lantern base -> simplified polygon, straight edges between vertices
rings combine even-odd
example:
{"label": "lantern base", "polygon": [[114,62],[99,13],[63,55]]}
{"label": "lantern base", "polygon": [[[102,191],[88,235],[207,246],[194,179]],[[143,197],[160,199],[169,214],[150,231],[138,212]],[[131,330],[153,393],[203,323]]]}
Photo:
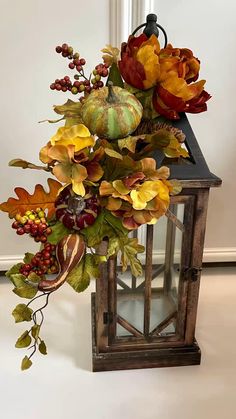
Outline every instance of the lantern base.
{"label": "lantern base", "polygon": [[199,365],[201,361],[201,351],[195,339],[193,345],[172,348],[150,349],[131,351],[132,350],[116,351],[98,352],[96,341],[96,322],[95,299],[95,293],[92,293],[91,297],[92,319],[92,339],[93,361],[93,372],[104,371],[150,368],[171,367],[193,365]]}

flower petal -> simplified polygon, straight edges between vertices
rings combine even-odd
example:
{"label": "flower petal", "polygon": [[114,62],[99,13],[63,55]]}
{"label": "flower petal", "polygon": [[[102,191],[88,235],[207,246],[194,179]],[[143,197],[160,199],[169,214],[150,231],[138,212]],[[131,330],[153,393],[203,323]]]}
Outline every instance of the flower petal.
{"label": "flower petal", "polygon": [[106,181],[102,181],[100,185],[99,192],[99,193],[101,196],[105,196],[112,195],[115,190],[113,187],[110,183]]}
{"label": "flower petal", "polygon": [[87,173],[88,175],[88,179],[93,182],[96,182],[101,179],[104,173],[104,171],[99,163],[95,161],[93,161],[86,164]]}
{"label": "flower petal", "polygon": [[65,183],[70,183],[71,181],[71,168],[70,164],[67,165],[62,163],[58,163],[60,164],[55,165],[52,170],[53,173],[60,182]]}
{"label": "flower petal", "polygon": [[119,194],[123,195],[127,195],[130,191],[124,184],[122,180],[116,180],[112,182],[112,185],[117,192],[119,192]]}
{"label": "flower petal", "polygon": [[118,198],[109,197],[108,200],[106,207],[108,210],[113,211],[119,210],[122,204],[122,200]]}
{"label": "flower petal", "polygon": [[59,161],[59,162],[68,163],[70,162],[70,157],[68,148],[63,145],[55,145],[50,148],[48,152],[48,155],[51,159]]}
{"label": "flower petal", "polygon": [[84,196],[86,192],[84,186],[82,182],[78,182],[72,179],[72,189],[77,195]]}
{"label": "flower petal", "polygon": [[52,160],[48,155],[48,153],[51,147],[51,143],[49,141],[46,146],[42,147],[39,154],[39,158],[43,163],[47,164],[52,162]]}

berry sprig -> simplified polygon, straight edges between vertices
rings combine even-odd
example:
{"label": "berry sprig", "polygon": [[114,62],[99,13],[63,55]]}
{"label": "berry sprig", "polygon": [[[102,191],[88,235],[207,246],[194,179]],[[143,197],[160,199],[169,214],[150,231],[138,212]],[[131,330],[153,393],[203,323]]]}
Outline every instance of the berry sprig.
{"label": "berry sprig", "polygon": [[61,91],[65,92],[69,90],[73,95],[80,94],[84,95],[80,97],[80,101],[83,101],[86,96],[92,91],[104,87],[104,82],[100,79],[108,76],[108,72],[109,64],[105,63],[101,63],[97,65],[91,74],[87,77],[84,71],[84,65],[86,64],[86,60],[84,58],[80,58],[80,54],[78,52],[74,53],[74,51],[72,47],[65,43],[60,46],[56,46],[56,52],[67,58],[72,61],[68,65],[69,69],[77,71],[79,73],[74,75],[75,81],[72,83],[69,76],[66,76],[62,79],[56,79],[50,86],[51,90]]}
{"label": "berry sprig", "polygon": [[61,91],[65,92],[69,90],[70,91],[72,90],[72,86],[73,86],[69,76],[66,76],[62,79],[55,79],[55,80],[50,86],[51,90],[54,90]]}
{"label": "berry sprig", "polygon": [[26,211],[24,215],[16,214],[15,220],[12,224],[12,228],[16,230],[16,234],[20,235],[29,234],[37,242],[45,243],[47,240],[47,235],[51,234],[52,230],[48,225],[45,213],[42,208],[38,208],[34,211],[30,210]]}
{"label": "berry sprig", "polygon": [[40,276],[47,274],[53,274],[58,273],[59,269],[58,264],[56,257],[56,251],[55,253],[56,246],[49,243],[45,243],[43,249],[39,252],[37,252],[28,264],[23,264],[20,269],[20,273],[24,275],[26,277],[28,277],[30,273],[34,273]]}

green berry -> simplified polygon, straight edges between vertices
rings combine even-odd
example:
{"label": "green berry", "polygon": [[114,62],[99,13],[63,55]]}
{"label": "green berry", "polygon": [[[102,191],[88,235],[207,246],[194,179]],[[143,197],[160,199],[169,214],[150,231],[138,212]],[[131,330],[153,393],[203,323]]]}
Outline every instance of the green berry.
{"label": "green berry", "polygon": [[96,78],[92,78],[91,81],[92,84],[95,84],[96,82]]}
{"label": "green berry", "polygon": [[40,218],[44,218],[45,216],[45,214],[43,210],[40,210],[38,213],[38,217]]}
{"label": "green berry", "polygon": [[79,92],[83,92],[85,89],[85,87],[82,83],[79,87]]}
{"label": "green berry", "polygon": [[78,89],[76,87],[72,87],[71,91],[73,95],[74,94],[77,94],[78,93]]}
{"label": "green berry", "polygon": [[93,70],[93,75],[97,76],[96,75],[98,74],[96,69]]}
{"label": "green berry", "polygon": [[28,217],[29,219],[34,221],[36,217],[35,216],[34,214],[30,214]]}
{"label": "green berry", "polygon": [[22,216],[20,220],[21,224],[23,224],[27,223],[28,219],[28,217],[27,216],[23,216],[23,218]]}
{"label": "green berry", "polygon": [[28,216],[32,214],[32,211],[28,210],[29,211],[26,211],[25,215]]}
{"label": "green berry", "polygon": [[100,81],[101,80],[101,76],[97,74],[95,77],[96,82],[97,81]]}

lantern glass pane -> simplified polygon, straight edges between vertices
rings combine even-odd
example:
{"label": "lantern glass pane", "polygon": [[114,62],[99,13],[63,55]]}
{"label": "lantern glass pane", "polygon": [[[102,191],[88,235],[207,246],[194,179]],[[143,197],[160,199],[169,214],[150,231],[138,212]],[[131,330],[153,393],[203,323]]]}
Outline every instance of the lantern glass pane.
{"label": "lantern glass pane", "polygon": [[[175,335],[177,327],[179,302],[181,298],[181,290],[179,286],[181,254],[183,234],[181,230],[184,220],[184,203],[170,205],[170,210],[173,215],[171,218],[163,217],[157,222],[153,229],[153,249],[151,281],[145,278],[145,271],[147,271],[145,263],[145,255],[141,256],[143,267],[143,275],[136,280],[129,271],[123,274],[118,273],[117,278],[117,321],[116,336],[120,337],[148,335],[152,336],[153,338],[162,336]],[[147,229],[141,232],[141,240],[144,244],[146,240]],[[144,319],[148,311],[149,319],[145,321]],[[148,286],[150,289],[149,298],[147,291]]]}

